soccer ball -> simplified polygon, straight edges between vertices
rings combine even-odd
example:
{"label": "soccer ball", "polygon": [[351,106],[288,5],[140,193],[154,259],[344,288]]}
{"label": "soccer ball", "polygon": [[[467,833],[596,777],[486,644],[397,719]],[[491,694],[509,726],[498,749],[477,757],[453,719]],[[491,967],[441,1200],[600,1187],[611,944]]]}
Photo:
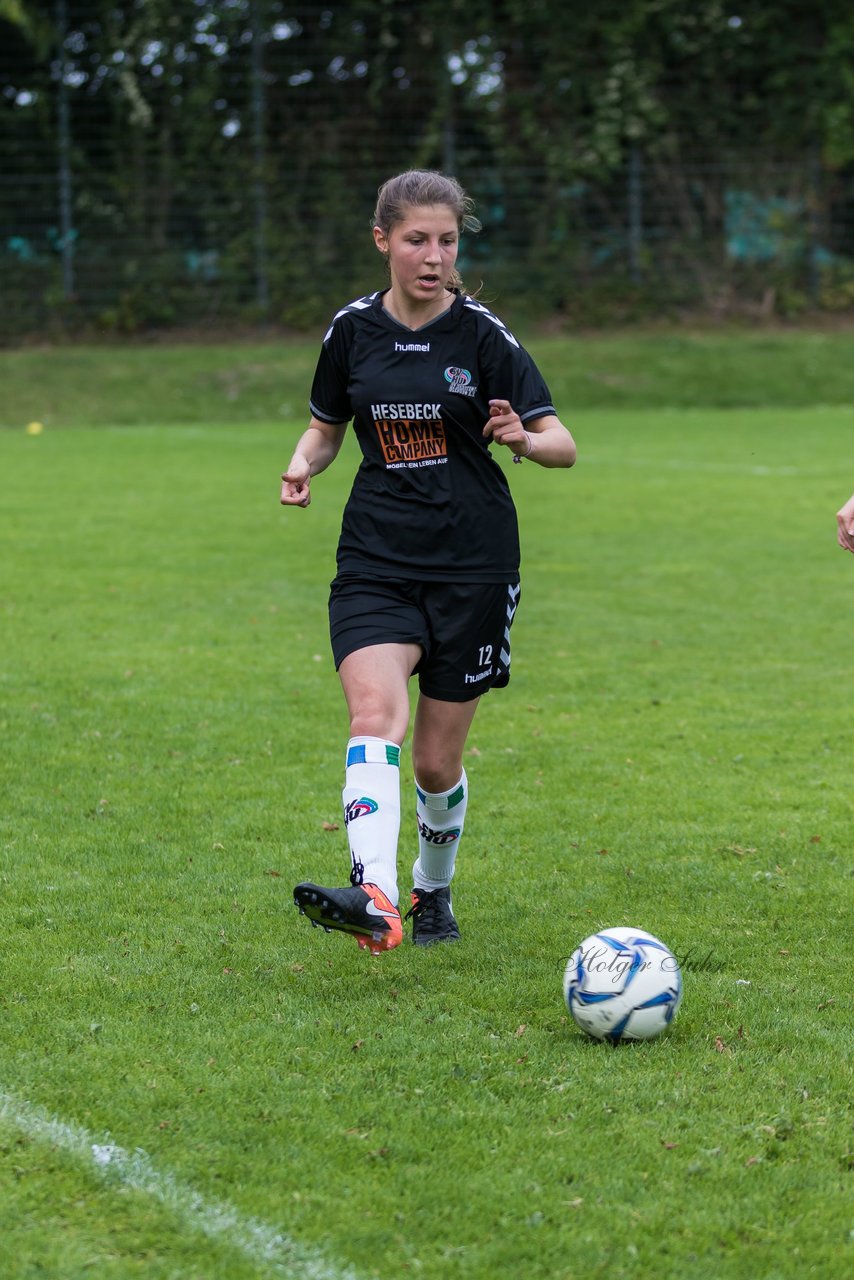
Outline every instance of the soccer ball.
{"label": "soccer ball", "polygon": [[576,949],[567,964],[564,976],[564,995],[569,1012],[577,1025],[591,1037],[616,1044],[624,1040],[646,1040],[658,1036],[673,1020],[682,998],[682,977],[677,959],[664,943],[643,930],[622,927],[603,930],[585,939]]}

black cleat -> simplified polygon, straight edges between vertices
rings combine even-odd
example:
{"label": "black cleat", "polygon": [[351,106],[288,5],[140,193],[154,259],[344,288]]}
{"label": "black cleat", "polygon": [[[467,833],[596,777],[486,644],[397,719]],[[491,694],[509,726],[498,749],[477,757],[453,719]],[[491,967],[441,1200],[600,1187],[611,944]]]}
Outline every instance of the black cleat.
{"label": "black cleat", "polygon": [[402,941],[402,925],[399,911],[376,885],[368,883],[348,888],[326,888],[305,881],[294,888],[294,901],[300,912],[309,918],[314,926],[321,926],[328,932],[335,930],[353,934],[361,948],[368,947],[375,956],[396,946]]}
{"label": "black cleat", "polygon": [[414,888],[411,894],[412,906],[404,919],[412,918],[412,941],[415,945],[428,946],[441,942],[450,942],[460,940],[461,935],[452,911],[450,886],[430,891]]}

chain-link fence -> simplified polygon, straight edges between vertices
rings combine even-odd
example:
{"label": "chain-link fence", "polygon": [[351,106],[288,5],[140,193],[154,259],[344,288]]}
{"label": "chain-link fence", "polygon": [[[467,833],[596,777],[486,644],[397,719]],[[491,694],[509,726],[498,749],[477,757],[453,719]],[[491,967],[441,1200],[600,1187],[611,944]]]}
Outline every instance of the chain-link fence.
{"label": "chain-link fence", "polygon": [[[299,19],[262,0],[234,0],[218,8],[181,3],[148,32],[109,29],[108,11],[95,1],[56,0],[51,33],[41,43],[8,39],[0,50],[0,335],[86,329],[128,332],[154,327],[269,323],[297,328],[318,325],[342,301],[378,286],[382,279],[369,231],[377,184],[409,164],[455,171],[476,200],[484,231],[463,243],[463,276],[510,318],[521,314],[584,324],[693,312],[795,315],[807,308],[854,308],[854,171],[828,169],[814,145],[780,158],[719,146],[714,156],[696,154],[683,136],[678,146],[626,141],[605,160],[573,147],[569,128],[552,136],[554,109],[522,134],[507,103],[508,64],[495,38],[429,45],[413,71],[400,52],[376,68],[368,56],[368,32],[336,11],[302,5]],[[340,44],[329,43],[337,20]]]}

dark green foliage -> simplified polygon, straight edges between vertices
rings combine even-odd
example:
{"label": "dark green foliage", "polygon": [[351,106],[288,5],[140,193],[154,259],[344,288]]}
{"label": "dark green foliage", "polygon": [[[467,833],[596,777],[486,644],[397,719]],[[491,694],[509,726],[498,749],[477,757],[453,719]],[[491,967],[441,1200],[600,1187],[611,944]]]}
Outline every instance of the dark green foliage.
{"label": "dark green foliage", "polygon": [[[64,43],[55,26],[62,8],[47,0],[8,1],[0,10],[0,164],[0,259],[4,296],[0,337],[42,330],[51,324],[121,331],[263,319],[295,327],[318,326],[340,302],[381,283],[367,231],[378,183],[403,167],[438,167],[457,172],[478,200],[485,231],[465,249],[469,281],[526,296],[527,306],[590,324],[687,309],[788,315],[810,306],[851,307],[845,274],[854,255],[854,11],[844,1],[725,4],[720,0],[633,0],[582,6],[549,0],[427,0],[415,7],[372,0],[286,6],[278,0],[149,0],[117,5],[107,0],[67,0]],[[58,199],[60,58],[71,127],[66,156],[72,183],[72,243],[66,247],[64,284]],[[734,200],[750,219],[749,235],[732,211]]]}

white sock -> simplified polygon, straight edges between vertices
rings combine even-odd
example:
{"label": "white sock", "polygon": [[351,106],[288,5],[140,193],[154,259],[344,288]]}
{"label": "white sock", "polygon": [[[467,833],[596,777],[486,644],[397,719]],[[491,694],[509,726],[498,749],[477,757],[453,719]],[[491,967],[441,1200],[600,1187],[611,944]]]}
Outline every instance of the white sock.
{"label": "white sock", "polygon": [[413,883],[415,888],[427,891],[448,886],[453,878],[457,852],[464,825],[468,794],[466,773],[464,769],[460,781],[446,792],[428,793],[422,790],[416,781],[416,811],[419,835],[419,855],[413,866]]}
{"label": "white sock", "polygon": [[345,785],[342,794],[344,817],[353,864],[353,877],[356,882],[375,883],[395,906],[399,898],[397,879],[397,850],[400,822],[400,788],[399,773],[400,747],[396,744],[377,737],[359,736],[350,739],[347,747]]}

